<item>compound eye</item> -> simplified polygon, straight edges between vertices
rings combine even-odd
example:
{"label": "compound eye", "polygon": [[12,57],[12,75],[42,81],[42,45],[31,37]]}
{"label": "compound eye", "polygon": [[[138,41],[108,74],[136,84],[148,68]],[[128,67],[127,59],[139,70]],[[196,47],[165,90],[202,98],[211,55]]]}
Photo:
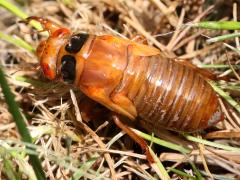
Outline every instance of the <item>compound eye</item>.
{"label": "compound eye", "polygon": [[75,53],[79,52],[87,40],[88,40],[89,36],[88,34],[80,33],[78,34],[76,34],[71,37],[69,42],[68,43],[65,47],[65,50],[70,53]]}
{"label": "compound eye", "polygon": [[62,57],[61,64],[61,71],[62,77],[64,81],[65,82],[69,83],[73,83],[75,79],[76,73],[76,60],[74,56],[69,55],[65,55]]}

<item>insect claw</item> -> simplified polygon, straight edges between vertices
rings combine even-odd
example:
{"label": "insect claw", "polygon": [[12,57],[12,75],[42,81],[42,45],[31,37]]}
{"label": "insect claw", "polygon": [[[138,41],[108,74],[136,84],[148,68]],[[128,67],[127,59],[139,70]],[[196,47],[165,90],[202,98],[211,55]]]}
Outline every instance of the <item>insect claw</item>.
{"label": "insect claw", "polygon": [[19,20],[18,23],[20,23],[29,24],[31,20],[35,20],[39,22],[40,22],[44,19],[39,17],[33,16],[29,16],[31,17],[28,17],[23,20]]}
{"label": "insect claw", "polygon": [[29,17],[24,20],[28,23],[33,20],[37,21],[42,24],[46,23],[46,21],[49,21],[41,17],[33,16],[31,16]]}
{"label": "insect claw", "polygon": [[27,24],[28,22],[25,20],[20,20],[16,22],[21,23]]}

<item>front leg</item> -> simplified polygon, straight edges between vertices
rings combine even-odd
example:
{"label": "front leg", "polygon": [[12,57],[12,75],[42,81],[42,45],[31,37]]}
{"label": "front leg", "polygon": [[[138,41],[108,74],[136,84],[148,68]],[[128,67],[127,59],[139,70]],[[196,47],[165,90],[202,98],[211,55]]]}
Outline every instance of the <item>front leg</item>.
{"label": "front leg", "polygon": [[90,87],[86,88],[81,88],[82,92],[92,99],[103,105],[112,111],[123,115],[133,120],[135,119],[137,115],[135,107],[131,101],[125,96],[120,94],[109,95],[104,88],[98,87]]}

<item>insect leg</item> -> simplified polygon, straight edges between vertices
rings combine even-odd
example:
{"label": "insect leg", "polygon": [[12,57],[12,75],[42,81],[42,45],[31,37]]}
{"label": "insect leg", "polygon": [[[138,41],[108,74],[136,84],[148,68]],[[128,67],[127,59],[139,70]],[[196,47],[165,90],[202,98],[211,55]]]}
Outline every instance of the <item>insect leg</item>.
{"label": "insect leg", "polygon": [[98,119],[97,120],[98,122],[102,122],[106,120],[110,115],[111,111],[106,108],[100,104],[95,101],[94,101],[89,98],[85,96],[80,100],[79,104],[78,102],[79,110],[80,108],[82,118],[84,122],[87,122]]}
{"label": "insect leg", "polygon": [[127,111],[128,112],[134,117],[138,116],[137,115],[137,113],[136,108],[132,102],[127,96],[120,92],[118,93],[112,94],[111,96],[111,100],[116,104]]}
{"label": "insect leg", "polygon": [[119,118],[119,116],[115,114],[113,116],[113,120],[116,125],[130,136],[133,140],[139,144],[141,148],[145,153],[150,164],[154,163],[154,160],[151,154],[150,153],[148,146],[145,140],[138,135],[132,130],[127,126],[123,124]]}

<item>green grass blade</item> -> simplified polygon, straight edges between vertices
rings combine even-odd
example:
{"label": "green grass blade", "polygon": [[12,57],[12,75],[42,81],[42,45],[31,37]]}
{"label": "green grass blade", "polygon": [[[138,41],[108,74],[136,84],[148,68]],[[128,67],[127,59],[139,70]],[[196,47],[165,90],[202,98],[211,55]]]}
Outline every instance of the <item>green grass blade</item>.
{"label": "green grass blade", "polygon": [[0,6],[4,7],[6,9],[22,19],[24,19],[28,17],[28,15],[19,8],[13,4],[9,1],[4,0],[0,0]]}
{"label": "green grass blade", "polygon": [[15,38],[9,35],[7,35],[2,32],[0,32],[0,39],[1,39],[8,42],[13,44],[24,49],[25,49],[31,53],[34,53],[35,51],[35,49],[30,45],[26,42],[20,38],[17,37]]}
{"label": "green grass blade", "polygon": [[12,165],[12,161],[9,160],[4,158],[3,161],[3,170],[5,174],[8,178],[8,179],[15,180],[20,180],[20,179],[17,175],[17,173],[13,170],[15,169],[13,163]]}
{"label": "green grass blade", "polygon": [[29,162],[26,161],[26,158],[25,153],[24,153],[21,151],[18,152],[14,151],[9,151],[9,155],[10,153],[11,155],[16,161],[16,163],[18,167],[19,174],[25,174],[27,177],[27,179],[32,180],[37,180],[37,178],[32,167],[29,163]]}
{"label": "green grass blade", "polygon": [[228,34],[219,36],[212,38],[206,40],[207,43],[213,43],[225,40],[230,39],[237,37],[240,37],[240,33],[231,33],[233,34]]}
{"label": "green grass blade", "polygon": [[167,171],[171,171],[175,173],[176,174],[180,175],[180,176],[188,178],[192,180],[196,180],[196,177],[190,175],[180,170],[173,168],[171,168]]}
{"label": "green grass blade", "polygon": [[98,157],[94,157],[90,159],[81,166],[73,175],[72,180],[77,180],[81,178],[88,170],[89,169],[90,169],[92,165],[96,162],[97,158]]}
{"label": "green grass blade", "polygon": [[[157,168],[155,169],[156,173],[158,173],[159,177],[162,179],[170,180],[170,177],[168,173],[163,165],[159,159],[154,153],[150,147],[148,147],[151,155],[152,155],[153,158],[155,163],[156,163]],[[151,164],[152,167],[154,164]],[[158,169],[159,170],[159,174],[158,171]],[[154,168],[153,166],[152,168]]]}
{"label": "green grass blade", "polygon": [[[0,6],[1,6],[18,17],[22,19],[26,19],[29,15],[22,11],[22,10],[12,3],[6,0],[0,0]],[[40,25],[41,24],[35,21],[32,21],[30,24],[38,30],[41,30],[42,28],[42,26]]]}
{"label": "green grass blade", "polygon": [[208,81],[209,83],[216,92],[222,97],[231,105],[239,112],[240,112],[240,104],[238,103],[230,96],[220,88],[216,85],[216,83],[212,81]]}
{"label": "green grass blade", "polygon": [[[215,69],[228,69],[231,67],[229,65],[225,64],[200,64],[202,65],[198,65],[198,67],[203,68],[210,69],[208,68]],[[240,65],[232,65],[233,68],[238,68],[239,70],[240,66]]]}
{"label": "green grass blade", "polygon": [[191,151],[192,150],[183,147],[179,145],[177,145],[173,143],[168,142],[160,139],[156,137],[153,137],[153,136],[142,132],[135,129],[133,129],[135,133],[136,133],[143,138],[154,143],[168,148],[174,150],[178,151],[182,153],[190,153]]}
{"label": "green grass blade", "polygon": [[61,0],[63,4],[65,4],[67,6],[74,8],[75,2],[74,0]]}
{"label": "green grass blade", "polygon": [[185,25],[199,28],[207,29],[218,30],[239,30],[240,28],[240,22],[234,21],[201,21],[203,22],[191,23]]}
{"label": "green grass blade", "polygon": [[[2,89],[6,102],[8,105],[9,110],[12,115],[23,141],[25,142],[32,143],[32,139],[28,130],[26,124],[22,115],[20,112],[18,105],[15,101],[14,98],[14,96],[9,87],[7,83],[7,81],[5,77],[1,67],[0,68],[0,82]],[[37,177],[38,177],[39,180],[46,179],[45,176],[43,169],[42,170],[41,164],[39,158],[35,155],[29,155],[30,161],[33,167]]]}
{"label": "green grass blade", "polygon": [[203,178],[200,172],[197,168],[193,162],[189,161],[189,162],[192,167],[192,168],[196,175],[198,180],[203,180]]}
{"label": "green grass blade", "polygon": [[55,84],[47,82],[43,82],[39,80],[32,79],[24,76],[17,76],[16,75],[15,80],[22,82],[25,82],[37,87],[46,88],[54,88]]}
{"label": "green grass blade", "polygon": [[209,146],[225,150],[229,151],[236,152],[240,153],[240,148],[233,147],[226,145],[221,144],[209,141],[202,139],[197,138],[193,136],[185,134],[182,135],[187,139],[187,140],[203,144]]}

